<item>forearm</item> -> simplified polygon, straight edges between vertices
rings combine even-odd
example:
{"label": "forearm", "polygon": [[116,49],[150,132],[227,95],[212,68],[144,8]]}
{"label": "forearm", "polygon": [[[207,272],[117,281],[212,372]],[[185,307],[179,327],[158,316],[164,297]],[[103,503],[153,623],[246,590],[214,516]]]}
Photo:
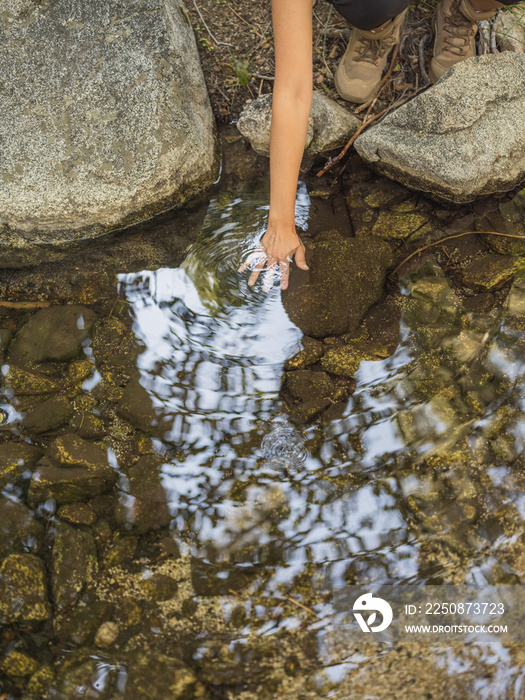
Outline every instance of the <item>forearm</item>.
{"label": "forearm", "polygon": [[286,86],[281,87],[276,83],[273,96],[270,148],[270,172],[271,182],[269,222],[295,226],[294,212],[299,171],[305,145],[308,119],[311,107],[312,94],[311,75],[304,76],[305,84],[297,94]]}

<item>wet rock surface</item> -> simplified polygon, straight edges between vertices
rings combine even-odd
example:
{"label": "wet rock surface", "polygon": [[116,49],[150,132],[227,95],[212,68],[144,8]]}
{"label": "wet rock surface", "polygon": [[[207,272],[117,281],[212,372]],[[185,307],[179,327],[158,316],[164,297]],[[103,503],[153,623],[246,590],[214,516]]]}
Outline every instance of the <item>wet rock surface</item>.
{"label": "wet rock surface", "polygon": [[21,366],[50,361],[65,361],[73,359],[81,352],[82,342],[86,340],[90,329],[95,319],[95,314],[90,310],[84,307],[72,305],[51,307],[38,311],[17,334],[10,346],[9,357],[10,362]]}
{"label": "wet rock surface", "polygon": [[356,329],[368,309],[383,296],[387,269],[393,264],[392,251],[387,243],[375,237],[363,239],[345,239],[336,230],[319,234],[307,250],[307,261],[310,271],[297,270],[283,296],[283,304],[291,320],[308,336],[319,338],[347,333]]}
{"label": "wet rock surface", "polygon": [[[505,52],[500,54],[475,57],[457,64],[433,87],[385,117],[380,124],[374,125],[356,140],[355,147],[363,158],[380,172],[404,184],[439,198],[460,202],[467,202],[486,194],[512,190],[525,176],[524,142],[525,138],[521,116],[525,107],[525,54]],[[450,104],[456,105],[451,112]]]}
{"label": "wet rock surface", "polygon": [[32,554],[10,554],[0,563],[0,619],[3,623],[41,621],[47,620],[51,614],[51,608],[48,601],[45,571],[42,560]]}
{"label": "wet rock surface", "polygon": [[95,237],[186,201],[214,182],[218,165],[213,119],[193,34],[182,5],[175,0],[134,3],[125,7],[115,1],[95,6],[61,1],[52,3],[7,3],[2,31],[2,62],[5,84],[1,95],[3,158],[0,215],[3,264],[20,264],[20,257],[37,261],[60,258],[67,242]]}
{"label": "wet rock surface", "polygon": [[48,449],[46,456],[39,462],[29,485],[29,498],[36,503],[52,498],[62,504],[80,501],[110,489],[117,479],[117,474],[108,462],[107,453],[100,447],[73,434],[69,433],[55,440]]}

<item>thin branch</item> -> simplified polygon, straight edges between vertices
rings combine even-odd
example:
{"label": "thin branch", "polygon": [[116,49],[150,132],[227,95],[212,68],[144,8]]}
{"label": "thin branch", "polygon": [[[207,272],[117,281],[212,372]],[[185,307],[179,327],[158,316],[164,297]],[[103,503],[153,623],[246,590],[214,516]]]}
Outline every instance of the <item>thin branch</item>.
{"label": "thin branch", "polygon": [[234,47],[234,45],[229,43],[218,41],[214,36],[210,30],[195,0],[193,0],[193,4],[203,24],[209,35],[215,44],[220,45]]}
{"label": "thin branch", "polygon": [[431,82],[425,66],[425,50],[427,46],[428,42],[431,38],[431,34],[425,34],[422,38],[419,43],[418,53],[419,59],[419,68],[424,80],[427,85]]}
{"label": "thin branch", "polygon": [[391,277],[414,256],[434,246],[439,245],[446,241],[462,237],[468,235],[492,235],[512,238],[521,239],[525,244],[525,236],[517,234],[511,234],[489,231],[470,231],[461,233],[450,235],[425,245],[419,248],[414,251],[400,262],[388,276]]}

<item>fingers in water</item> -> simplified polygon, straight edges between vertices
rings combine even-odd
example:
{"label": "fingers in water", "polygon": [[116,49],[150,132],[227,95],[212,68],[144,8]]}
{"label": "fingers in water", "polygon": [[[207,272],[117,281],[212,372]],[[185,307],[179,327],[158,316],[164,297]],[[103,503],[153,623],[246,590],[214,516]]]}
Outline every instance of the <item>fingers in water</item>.
{"label": "fingers in water", "polygon": [[238,272],[242,272],[244,271],[253,264],[256,264],[262,260],[266,260],[267,255],[263,248],[259,248],[248,255],[248,256],[238,269]]}
{"label": "fingers in water", "polygon": [[259,260],[249,278],[248,283],[249,286],[253,286],[257,280],[259,275],[264,268],[267,262],[267,256],[265,255],[263,259]]}
{"label": "fingers in water", "polygon": [[289,277],[289,260],[285,261],[279,261],[280,281],[281,279],[280,285],[282,290],[284,290],[288,287]]}
{"label": "fingers in water", "polygon": [[272,286],[273,282],[277,269],[277,259],[269,257],[268,262],[268,267],[265,274],[263,284],[263,292],[269,292]]}

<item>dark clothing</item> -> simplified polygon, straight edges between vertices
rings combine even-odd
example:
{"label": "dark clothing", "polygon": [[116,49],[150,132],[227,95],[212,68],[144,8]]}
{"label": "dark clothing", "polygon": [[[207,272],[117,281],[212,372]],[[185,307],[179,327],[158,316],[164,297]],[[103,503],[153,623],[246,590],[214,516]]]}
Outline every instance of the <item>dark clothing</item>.
{"label": "dark clothing", "polygon": [[[410,0],[328,0],[344,18],[351,25],[362,30],[368,30],[375,29],[404,11],[410,5]],[[516,0],[500,0],[503,4],[508,5],[515,4]]]}

